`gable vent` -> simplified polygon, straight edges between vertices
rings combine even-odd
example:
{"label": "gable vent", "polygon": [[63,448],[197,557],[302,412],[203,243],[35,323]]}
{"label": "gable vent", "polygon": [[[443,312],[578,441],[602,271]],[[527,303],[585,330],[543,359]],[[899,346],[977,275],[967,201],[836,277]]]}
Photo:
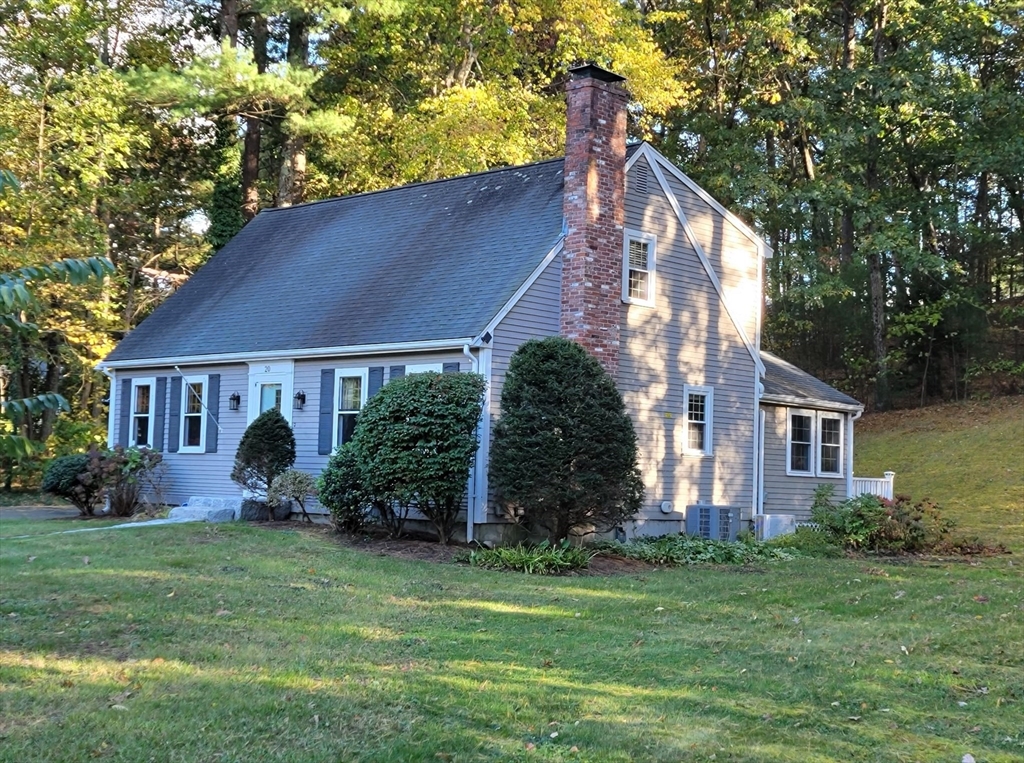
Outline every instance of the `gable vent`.
{"label": "gable vent", "polygon": [[636,192],[640,194],[647,194],[648,190],[648,167],[646,162],[638,161],[634,167],[633,178]]}

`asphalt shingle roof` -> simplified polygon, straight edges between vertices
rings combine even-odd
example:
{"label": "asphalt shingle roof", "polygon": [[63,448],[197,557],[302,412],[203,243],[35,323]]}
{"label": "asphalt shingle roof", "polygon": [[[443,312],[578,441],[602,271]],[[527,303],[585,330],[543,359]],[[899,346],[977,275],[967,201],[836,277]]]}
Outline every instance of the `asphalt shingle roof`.
{"label": "asphalt shingle roof", "polygon": [[803,401],[810,405],[817,403],[828,403],[846,406],[862,406],[859,401],[839,391],[813,376],[773,354],[762,350],[760,354],[765,367],[764,386],[764,397],[784,400]]}
{"label": "asphalt shingle roof", "polygon": [[262,212],[121,342],[106,360],[117,361],[451,339],[476,336],[516,291],[560,238],[562,230],[562,158],[538,163]]}

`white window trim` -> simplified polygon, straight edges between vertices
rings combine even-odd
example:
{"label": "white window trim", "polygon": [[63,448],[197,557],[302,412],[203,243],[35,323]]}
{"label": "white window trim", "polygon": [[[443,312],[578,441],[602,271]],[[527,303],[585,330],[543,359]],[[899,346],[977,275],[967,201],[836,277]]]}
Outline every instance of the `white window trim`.
{"label": "white window trim", "polygon": [[437,363],[426,363],[407,365],[405,367],[405,375],[408,376],[413,374],[433,372],[438,373],[443,373],[443,363],[439,362]]}
{"label": "white window trim", "polygon": [[360,409],[366,404],[368,397],[368,381],[369,367],[358,367],[356,368],[340,368],[335,370],[335,378],[333,390],[332,411],[332,450],[340,446],[338,440],[339,435],[338,428],[340,411],[339,404],[341,378],[356,377],[361,378],[361,390]]}
{"label": "white window trim", "polygon": [[[622,282],[622,301],[628,304],[633,304],[645,306],[654,306],[656,301],[657,235],[631,229],[624,230],[622,265],[623,269]],[[629,244],[632,239],[648,243],[648,293],[649,297],[646,301],[631,297],[629,293]]]}
{"label": "white window trim", "polygon": [[[180,404],[179,441],[178,453],[205,453],[207,429],[209,390],[209,375],[188,375],[182,378],[182,391]],[[193,383],[202,383],[202,394],[200,418],[201,424],[199,446],[189,446],[185,444],[187,402],[190,390],[189,385]]]}
{"label": "white window trim", "polygon": [[[844,478],[845,446],[845,416],[839,413],[819,411],[815,422],[814,440],[815,438],[816,473],[819,478]],[[821,467],[821,450],[822,446],[821,435],[822,431],[821,422],[825,419],[839,420],[840,424],[839,431],[839,455],[838,460],[839,468],[838,472],[822,472]]]}
{"label": "white window trim", "polygon": [[[684,440],[683,453],[688,456],[703,457],[709,457],[713,455],[714,388],[710,386],[683,384],[683,411],[684,427],[683,434]],[[689,448],[689,394],[702,394],[706,397],[705,406],[705,447],[703,451]]]}
{"label": "white window trim", "polygon": [[[786,472],[788,476],[815,477],[815,468],[817,460],[815,456],[817,424],[817,412],[809,409],[786,408]],[[797,471],[792,468],[792,417],[795,415],[805,416],[810,418],[809,467],[808,471]]]}
{"label": "white window trim", "polygon": [[135,409],[136,391],[139,386],[150,386],[150,410],[148,414],[149,421],[146,445],[141,447],[154,448],[156,405],[156,381],[155,377],[132,378],[130,398],[126,403],[129,407],[129,431],[125,439],[129,447],[140,447],[134,442],[136,429],[135,424],[136,413]]}

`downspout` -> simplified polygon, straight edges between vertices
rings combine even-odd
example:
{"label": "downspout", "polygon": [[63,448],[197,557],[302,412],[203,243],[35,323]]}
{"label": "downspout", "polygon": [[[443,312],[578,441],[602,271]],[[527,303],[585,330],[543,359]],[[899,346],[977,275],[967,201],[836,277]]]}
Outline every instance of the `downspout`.
{"label": "downspout", "polygon": [[759,418],[758,447],[759,451],[758,456],[758,484],[757,507],[756,511],[758,515],[764,515],[764,447],[766,419],[766,412],[759,407]]}
{"label": "downspout", "polygon": [[115,445],[114,425],[117,400],[117,396],[116,371],[112,371],[103,366],[97,367],[110,381],[110,385],[108,411],[107,438],[107,449],[113,449]]}
{"label": "downspout", "polygon": [[[475,517],[476,509],[478,473],[480,466],[478,458],[474,463],[467,490],[466,542],[471,544],[474,539]],[[473,355],[469,344],[463,345],[463,354],[470,360],[473,373],[477,373],[479,365],[477,357]]]}
{"label": "downspout", "polygon": [[853,471],[854,422],[862,416],[864,410],[860,410],[853,414],[848,414],[848,418],[846,450],[846,490],[847,498],[853,497],[853,480],[854,476]]}

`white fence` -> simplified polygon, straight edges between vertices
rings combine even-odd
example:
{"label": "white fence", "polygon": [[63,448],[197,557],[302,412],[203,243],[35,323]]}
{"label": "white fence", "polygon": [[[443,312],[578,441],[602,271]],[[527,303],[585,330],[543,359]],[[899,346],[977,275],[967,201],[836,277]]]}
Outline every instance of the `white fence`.
{"label": "white fence", "polygon": [[853,477],[853,495],[871,494],[886,499],[892,500],[894,496],[893,487],[895,473],[887,470],[882,478],[875,478]]}

